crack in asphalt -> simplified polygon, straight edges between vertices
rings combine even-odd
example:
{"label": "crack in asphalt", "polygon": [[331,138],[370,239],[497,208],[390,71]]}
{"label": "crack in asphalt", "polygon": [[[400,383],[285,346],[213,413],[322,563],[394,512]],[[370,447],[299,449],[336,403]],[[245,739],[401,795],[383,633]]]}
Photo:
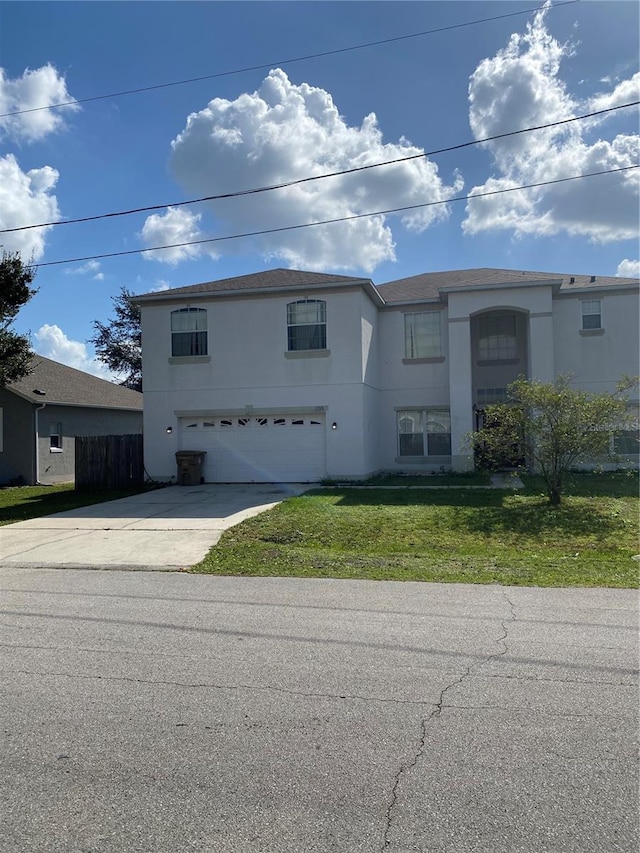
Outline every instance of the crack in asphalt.
{"label": "crack in asphalt", "polygon": [[390,801],[385,814],[385,825],[382,842],[381,853],[387,850],[391,844],[390,834],[393,821],[393,814],[398,802],[398,793],[402,778],[417,765],[425,750],[428,724],[433,720],[441,716],[444,708],[457,707],[445,705],[445,696],[447,692],[457,685],[462,683],[471,676],[473,670],[479,668],[494,659],[506,655],[508,648],[506,641],[508,637],[507,624],[516,620],[515,604],[511,600],[504,589],[500,591],[509,605],[510,617],[499,621],[504,634],[493,641],[503,647],[498,651],[490,654],[480,661],[470,664],[462,674],[444,687],[437,702],[430,714],[422,718],[420,724],[420,736],[416,750],[410,761],[401,765],[394,778]]}
{"label": "crack in asphalt", "polygon": [[314,692],[304,692],[270,685],[236,684],[219,684],[211,682],[185,682],[136,678],[127,676],[109,676],[49,671],[45,672],[25,670],[0,670],[4,674],[15,674],[44,677],[51,676],[82,680],[96,680],[131,683],[145,685],[171,686],[194,689],[209,689],[235,691],[245,690],[250,691],[275,692],[305,698],[315,698],[349,700],[424,707],[427,703],[423,700],[397,699],[375,696],[367,696],[355,694],[338,694]]}
{"label": "crack in asphalt", "polygon": [[484,705],[445,705],[442,707],[453,710],[490,710],[503,711],[509,713],[517,713],[521,712],[531,714],[555,717],[563,719],[576,718],[600,719],[607,718],[620,720],[621,719],[626,719],[618,714],[596,713],[577,713],[573,711],[559,712],[550,711],[542,708],[536,708],[529,706],[507,706],[486,704]]}

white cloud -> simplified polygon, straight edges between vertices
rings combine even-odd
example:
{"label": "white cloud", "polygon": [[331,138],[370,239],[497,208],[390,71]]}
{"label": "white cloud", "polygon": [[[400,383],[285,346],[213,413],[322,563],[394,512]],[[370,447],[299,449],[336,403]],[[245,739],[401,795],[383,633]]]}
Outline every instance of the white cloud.
{"label": "white cloud", "polygon": [[153,287],[151,287],[149,292],[158,292],[165,291],[170,289],[170,284],[168,281],[161,279],[157,279]]}
{"label": "white cloud", "polygon": [[73,102],[74,99],[67,90],[64,76],[59,74],[55,67],[48,63],[40,68],[31,70],[27,68],[21,77],[13,79],[6,78],[4,70],[0,68],[0,114],[13,113],[23,110],[36,110],[32,112],[23,112],[18,115],[11,115],[0,118],[0,133],[5,135],[16,141],[24,140],[28,142],[39,140],[51,133],[65,127],[64,115],[79,109],[78,104],[72,103],[67,106],[54,109],[35,109],[41,107],[48,107],[53,104]]}
{"label": "white cloud", "polygon": [[56,361],[110,381],[117,381],[117,377],[100,361],[89,354],[86,344],[71,339],[56,325],[43,324],[35,333],[35,337],[38,343],[36,349],[39,354]]}
{"label": "white cloud", "polygon": [[611,92],[603,93],[593,97],[589,104],[590,110],[596,111],[597,110],[608,109],[630,103],[640,100],[640,71],[631,78],[620,82]]}
{"label": "white cloud", "polygon": [[616,276],[632,278],[640,278],[640,260],[623,259],[619,264],[616,271]]}
{"label": "white cloud", "polygon": [[104,280],[104,273],[100,272],[100,262],[95,260],[91,260],[79,267],[68,268],[65,272],[66,274],[77,275],[82,275],[93,274],[91,277],[95,280]]}
{"label": "white cloud", "polygon": [[[139,236],[147,247],[178,244],[204,239],[199,227],[202,214],[193,214],[184,208],[168,207],[166,213],[150,215],[146,220]],[[143,253],[143,257],[148,260],[162,261],[174,265],[181,261],[198,257],[204,250],[216,257],[210,250],[205,249],[200,245],[185,245],[169,249]]]}
{"label": "white cloud", "polygon": [[[365,117],[360,127],[347,126],[328,92],[305,83],[294,85],[282,70],[272,70],[256,92],[243,94],[232,101],[220,98],[213,99],[206,108],[189,116],[185,128],[172,143],[171,167],[177,180],[189,194],[215,195],[244,188],[260,187],[423,153],[405,139],[385,144],[374,113]],[[436,165],[421,158],[392,166],[300,184],[275,191],[209,203],[223,234],[251,232],[338,218],[450,198],[463,187],[458,175],[449,187],[440,179]],[[370,272],[381,262],[395,259],[391,222],[400,220],[407,229],[420,232],[449,215],[445,205],[422,209],[392,218],[384,215],[254,237],[264,257],[281,259],[289,265],[319,269],[360,269]]]}
{"label": "white cloud", "polygon": [[[60,220],[60,214],[56,197],[52,192],[60,174],[49,165],[23,173],[13,153],[0,158],[0,229],[19,227],[34,223]],[[37,261],[44,252],[46,234],[52,226],[42,228],[32,229],[10,233],[0,234],[0,242],[6,251],[11,252],[19,251],[25,261],[32,257]]]}
{"label": "white cloud", "polygon": [[[491,58],[484,59],[470,78],[469,94],[471,127],[476,138],[483,138],[518,129],[557,121],[599,108],[616,105],[637,96],[640,75],[620,83],[609,93],[581,102],[571,96],[559,75],[561,60],[572,53],[573,47],[559,44],[548,32],[545,25],[546,9],[536,14],[524,35],[513,35],[507,46]],[[552,185],[468,202],[464,230],[469,233],[503,229],[511,230],[515,236],[565,233],[603,243],[637,237],[640,176],[636,170]],[[639,136],[623,135],[586,141],[606,120],[599,119],[546,129],[488,143],[496,173],[470,191],[472,195],[508,187],[556,180],[566,177],[627,167],[637,163]]]}

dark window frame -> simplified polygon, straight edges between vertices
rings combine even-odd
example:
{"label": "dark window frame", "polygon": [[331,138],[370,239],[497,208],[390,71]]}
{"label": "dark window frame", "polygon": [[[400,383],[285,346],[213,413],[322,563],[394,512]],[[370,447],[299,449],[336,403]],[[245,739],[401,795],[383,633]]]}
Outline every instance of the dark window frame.
{"label": "dark window frame", "polygon": [[[289,352],[300,352],[314,350],[327,350],[327,322],[326,301],[318,299],[301,299],[287,304],[287,348]],[[308,310],[311,306],[317,310],[317,317],[310,320],[303,315],[303,307]]]}

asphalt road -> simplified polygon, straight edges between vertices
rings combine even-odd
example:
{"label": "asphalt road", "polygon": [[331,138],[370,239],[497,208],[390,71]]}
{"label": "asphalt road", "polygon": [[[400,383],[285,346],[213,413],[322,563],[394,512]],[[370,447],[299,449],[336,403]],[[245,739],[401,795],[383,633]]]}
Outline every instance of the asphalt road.
{"label": "asphalt road", "polygon": [[551,590],[481,586],[310,580],[219,578],[183,574],[4,568],[0,575],[1,684],[0,850],[4,853],[187,853],[412,852],[548,853],[637,851],[638,620],[636,592],[616,590]]}

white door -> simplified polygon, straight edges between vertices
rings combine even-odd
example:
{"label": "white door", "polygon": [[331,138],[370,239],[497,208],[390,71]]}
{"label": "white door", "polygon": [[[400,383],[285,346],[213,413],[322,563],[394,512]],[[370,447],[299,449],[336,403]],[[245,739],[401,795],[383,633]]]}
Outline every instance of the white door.
{"label": "white door", "polygon": [[326,477],[325,424],[324,414],[227,416],[180,418],[179,449],[206,451],[203,474],[206,482],[314,482]]}

